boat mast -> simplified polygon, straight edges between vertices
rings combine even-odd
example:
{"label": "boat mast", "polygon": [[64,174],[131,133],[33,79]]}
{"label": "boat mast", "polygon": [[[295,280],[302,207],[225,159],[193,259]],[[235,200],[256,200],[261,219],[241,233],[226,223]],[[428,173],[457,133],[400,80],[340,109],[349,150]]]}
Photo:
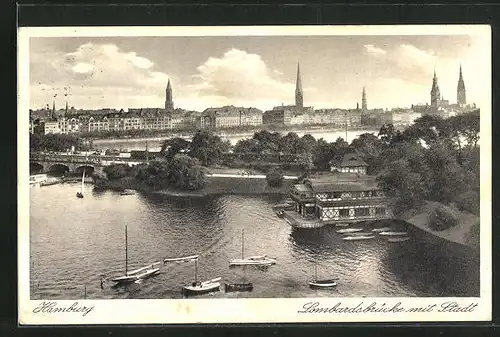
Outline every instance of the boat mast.
{"label": "boat mast", "polygon": [[244,229],[242,229],[242,259],[244,259]]}
{"label": "boat mast", "polygon": [[125,227],[125,276],[128,276],[128,245],[127,228],[127,224]]}
{"label": "boat mast", "polygon": [[197,260],[195,260],[195,283],[197,283]]}
{"label": "boat mast", "polygon": [[83,170],[82,179],[81,188],[81,192],[83,196],[84,190],[84,184],[85,170]]}
{"label": "boat mast", "polygon": [[318,279],[317,274],[317,261],[315,264],[315,281],[319,280]]}

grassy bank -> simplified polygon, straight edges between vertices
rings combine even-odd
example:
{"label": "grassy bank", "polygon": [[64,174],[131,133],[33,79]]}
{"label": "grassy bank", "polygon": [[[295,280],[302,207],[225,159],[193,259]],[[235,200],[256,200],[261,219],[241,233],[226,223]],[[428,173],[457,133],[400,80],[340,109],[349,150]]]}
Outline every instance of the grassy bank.
{"label": "grassy bank", "polygon": [[[426,202],[420,209],[405,213],[398,217],[401,219],[411,224],[420,229],[446,240],[468,246],[475,249],[479,249],[479,217],[473,214],[461,211],[453,207],[435,202]],[[442,230],[435,230],[431,224],[433,222],[432,215],[436,213],[436,210],[444,211],[454,220],[455,225]]]}

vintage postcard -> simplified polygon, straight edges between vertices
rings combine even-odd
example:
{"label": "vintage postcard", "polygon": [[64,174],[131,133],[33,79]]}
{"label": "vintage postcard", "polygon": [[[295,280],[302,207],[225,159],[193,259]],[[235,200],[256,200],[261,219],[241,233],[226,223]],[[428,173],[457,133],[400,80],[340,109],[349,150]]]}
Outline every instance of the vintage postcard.
{"label": "vintage postcard", "polygon": [[26,325],[61,324],[372,322],[490,321],[491,317],[491,29],[484,25],[430,25],[422,26],[271,26],[237,27],[23,27],[18,30],[18,56],[19,322]]}

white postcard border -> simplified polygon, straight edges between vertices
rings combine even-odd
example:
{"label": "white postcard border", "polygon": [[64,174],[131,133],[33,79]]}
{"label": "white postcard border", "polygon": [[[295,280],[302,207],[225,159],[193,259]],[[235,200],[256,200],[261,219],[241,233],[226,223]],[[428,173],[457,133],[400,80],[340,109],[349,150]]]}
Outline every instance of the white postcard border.
{"label": "white postcard border", "polygon": [[[485,79],[485,101],[478,102],[481,109],[480,132],[481,142],[480,161],[481,202],[480,261],[480,298],[342,298],[208,299],[96,300],[54,301],[58,307],[73,308],[92,307],[91,311],[48,313],[36,312],[37,308],[49,301],[30,300],[30,275],[29,186],[28,182],[29,162],[28,128],[29,94],[29,37],[124,36],[182,36],[317,35],[476,35],[481,37],[485,48],[484,60],[477,65],[487,74],[491,74],[491,28],[486,25],[409,25],[405,26],[258,26],[236,27],[38,27],[23,27],[18,29],[18,297],[19,323],[32,325],[75,324],[221,323],[276,323],[299,322],[397,322],[418,321],[422,322],[443,321],[491,321],[492,296],[491,203],[491,136],[492,90],[491,77]],[[400,301],[400,308],[425,307],[434,304],[438,307],[447,302],[455,302],[463,308],[478,303],[472,312],[446,312],[410,313],[406,312],[384,313],[300,313],[308,303],[316,303],[323,308],[351,307],[353,311],[361,302],[364,309],[375,301],[378,306],[393,307]]]}

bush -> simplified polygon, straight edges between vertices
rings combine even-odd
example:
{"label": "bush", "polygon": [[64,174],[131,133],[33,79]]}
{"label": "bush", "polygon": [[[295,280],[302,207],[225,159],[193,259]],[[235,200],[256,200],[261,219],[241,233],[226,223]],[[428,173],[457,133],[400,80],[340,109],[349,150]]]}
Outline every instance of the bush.
{"label": "bush", "polygon": [[430,228],[437,231],[441,231],[455,226],[459,223],[456,215],[452,211],[452,210],[443,206],[438,206],[430,213],[429,220],[429,224]]}
{"label": "bush", "polygon": [[469,233],[467,235],[466,239],[470,246],[471,246],[476,249],[479,249],[480,237],[480,223],[478,220],[470,229]]}
{"label": "bush", "polygon": [[132,168],[125,164],[111,164],[113,165],[106,166],[103,170],[106,174],[107,179],[111,180],[115,180],[123,178],[131,175]]}
{"label": "bush", "polygon": [[456,205],[458,209],[469,212],[476,215],[479,215],[480,207],[480,197],[478,191],[470,190],[463,193],[458,194],[452,199]]}
{"label": "bush", "polygon": [[283,184],[284,178],[282,171],[280,168],[274,168],[270,170],[266,176],[266,179],[269,186],[272,187],[279,187]]}

